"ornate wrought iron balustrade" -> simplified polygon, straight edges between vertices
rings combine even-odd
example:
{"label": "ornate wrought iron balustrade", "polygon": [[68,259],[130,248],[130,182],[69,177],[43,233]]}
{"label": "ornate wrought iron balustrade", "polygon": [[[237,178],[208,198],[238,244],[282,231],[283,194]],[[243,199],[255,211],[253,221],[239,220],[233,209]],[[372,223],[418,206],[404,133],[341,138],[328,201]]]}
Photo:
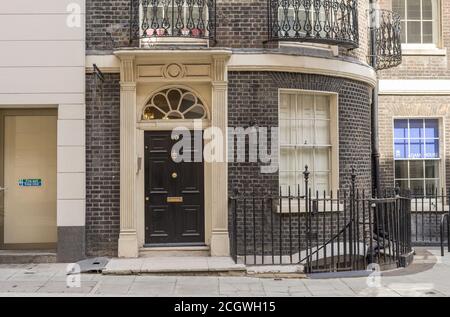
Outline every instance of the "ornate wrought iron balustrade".
{"label": "ornate wrought iron balustrade", "polygon": [[338,45],[351,49],[358,47],[359,43],[358,18],[357,0],[268,0],[269,12],[269,40],[311,42]]}
{"label": "ornate wrought iron balustrade", "polygon": [[[131,13],[130,18],[134,21],[130,21],[131,28],[130,32],[131,38],[152,42],[162,38],[174,38],[187,39],[191,38],[198,39],[207,39],[214,40],[216,27],[216,4],[214,0],[132,0],[130,6]],[[139,26],[136,21],[139,21]]]}
{"label": "ornate wrought iron balustrade", "polygon": [[401,34],[401,23],[399,14],[391,11],[378,9],[370,11],[370,16],[375,27],[376,57],[376,69],[381,70],[396,67],[402,63]]}

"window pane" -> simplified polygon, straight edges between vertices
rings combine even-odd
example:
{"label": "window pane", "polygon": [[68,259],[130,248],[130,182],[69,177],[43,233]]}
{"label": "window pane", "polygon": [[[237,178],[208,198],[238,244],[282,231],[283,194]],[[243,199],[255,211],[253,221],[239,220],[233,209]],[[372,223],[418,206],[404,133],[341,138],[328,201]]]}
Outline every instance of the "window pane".
{"label": "window pane", "polygon": [[424,161],[410,161],[410,177],[411,179],[416,178],[424,178]]}
{"label": "window pane", "polygon": [[290,99],[289,95],[285,94],[281,94],[280,101],[280,119],[289,119],[291,118],[291,114]]}
{"label": "window pane", "polygon": [[424,121],[422,120],[410,120],[410,138],[423,138],[424,136],[423,130],[424,128]]}
{"label": "window pane", "polygon": [[424,147],[423,140],[421,139],[411,139],[410,142],[410,151],[409,158],[424,158]]}
{"label": "window pane", "polygon": [[439,178],[439,162],[437,161],[431,161],[427,160],[425,163],[425,178]]}
{"label": "window pane", "polygon": [[407,35],[408,43],[421,43],[421,22],[412,22],[408,21],[407,24]]}
{"label": "window pane", "polygon": [[408,181],[406,180],[396,180],[395,185],[395,186],[399,186],[400,188],[405,190],[409,189]]}
{"label": "window pane", "polygon": [[408,0],[407,3],[407,16],[408,20],[416,19],[420,19],[421,16],[420,11],[420,4],[421,0]]}
{"label": "window pane", "polygon": [[407,43],[406,32],[406,23],[403,21],[401,21],[401,42],[403,43]]}
{"label": "window pane", "polygon": [[291,131],[290,120],[280,120],[280,140],[281,144],[287,145],[285,144],[290,144],[291,136]]}
{"label": "window pane", "polygon": [[297,123],[297,137],[296,144],[301,145],[310,145],[314,144],[314,121],[312,120],[298,120]]}
{"label": "window pane", "polygon": [[395,158],[408,158],[408,144],[407,140],[395,140]]}
{"label": "window pane", "polygon": [[299,95],[298,98],[298,106],[297,119],[313,119],[314,117],[314,96],[310,95]]}
{"label": "window pane", "polygon": [[395,178],[402,179],[407,179],[408,177],[408,161],[404,160],[400,160],[402,161],[395,161]]}
{"label": "window pane", "polygon": [[317,149],[315,152],[315,171],[328,171],[329,169],[329,149],[327,148],[323,148],[325,149]]}
{"label": "window pane", "polygon": [[280,170],[283,171],[295,171],[296,169],[296,150],[293,148],[281,148],[280,159]]}
{"label": "window pane", "polygon": [[436,195],[438,190],[439,190],[439,181],[437,180],[428,180],[425,182],[426,190],[426,194],[427,196]]}
{"label": "window pane", "polygon": [[425,120],[425,137],[428,138],[438,138],[439,136],[438,120]]}
{"label": "window pane", "polygon": [[413,180],[409,183],[411,184],[410,188],[412,192],[413,195],[418,196],[423,196],[424,194],[424,181],[422,180]]}
{"label": "window pane", "polygon": [[408,138],[408,121],[406,120],[395,120],[394,123],[394,138]]}
{"label": "window pane", "polygon": [[433,22],[429,21],[431,22],[423,22],[422,28],[423,36],[423,43],[424,43],[428,44],[433,43]]}
{"label": "window pane", "polygon": [[425,158],[439,158],[439,140],[426,140],[425,145]]}
{"label": "window pane", "polygon": [[316,189],[319,193],[319,197],[322,197],[325,190],[326,195],[329,191],[329,173],[315,173],[315,185]]}
{"label": "window pane", "polygon": [[405,1],[403,0],[393,0],[392,3],[392,10],[397,13],[400,14],[401,19],[404,19],[405,17]]}
{"label": "window pane", "polygon": [[328,145],[331,143],[330,138],[330,128],[329,123],[331,123],[327,120],[316,120],[316,141],[315,143],[319,145]]}
{"label": "window pane", "polygon": [[314,165],[313,156],[313,151],[312,149],[304,148],[298,148],[297,151],[298,161],[297,165],[299,170],[303,171],[306,164],[309,168],[309,170],[313,170],[315,169]]}
{"label": "window pane", "polygon": [[432,6],[432,0],[422,0],[422,18],[425,20],[431,20],[433,19]]}
{"label": "window pane", "polygon": [[289,186],[291,186],[291,190],[296,186],[295,173],[281,172],[280,173],[280,178],[279,180],[280,184],[279,184],[281,188],[282,194],[287,194]]}
{"label": "window pane", "polygon": [[330,98],[326,96],[317,96],[316,99],[316,119],[329,119],[330,117]]}

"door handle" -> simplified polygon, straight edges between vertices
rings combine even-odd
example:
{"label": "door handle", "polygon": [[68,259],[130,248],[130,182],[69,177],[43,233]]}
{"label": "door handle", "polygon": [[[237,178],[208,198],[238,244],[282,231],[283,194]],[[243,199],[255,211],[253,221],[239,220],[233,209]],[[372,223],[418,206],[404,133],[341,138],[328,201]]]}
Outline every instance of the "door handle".
{"label": "door handle", "polygon": [[0,187],[0,192],[6,191],[7,189],[7,187]]}

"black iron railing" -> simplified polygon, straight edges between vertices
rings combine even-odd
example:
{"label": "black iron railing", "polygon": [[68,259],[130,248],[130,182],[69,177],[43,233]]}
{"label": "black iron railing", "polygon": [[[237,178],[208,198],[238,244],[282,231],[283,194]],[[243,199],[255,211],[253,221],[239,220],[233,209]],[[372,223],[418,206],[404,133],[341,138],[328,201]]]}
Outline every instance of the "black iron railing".
{"label": "black iron railing", "polygon": [[141,45],[151,44],[165,38],[192,39],[202,39],[215,40],[216,30],[216,0],[131,0],[130,5],[130,39],[135,40],[137,39],[141,40]]}
{"label": "black iron railing", "polygon": [[231,236],[232,253],[236,262],[248,265],[270,265],[299,264],[304,266],[306,273],[321,272],[359,270],[365,270],[369,264],[376,263],[381,265],[398,266],[404,265],[404,258],[411,253],[411,232],[410,199],[395,195],[391,197],[374,199],[364,190],[357,189],[355,185],[356,176],[352,176],[351,189],[334,192],[316,192],[308,186],[309,173],[306,169],[304,174],[305,178],[304,190],[289,187],[276,194],[261,194],[252,192],[238,193],[229,201],[233,214]]}
{"label": "black iron railing", "polygon": [[[376,56],[376,69],[381,70],[396,67],[402,63],[401,34],[401,23],[399,14],[391,11],[378,9],[370,11],[370,17],[372,25],[372,28],[375,28],[375,50],[371,49],[371,52],[375,52]],[[372,53],[369,54],[371,57]]]}
{"label": "black iron railing", "polygon": [[[440,228],[440,242],[441,252],[441,256],[444,256],[445,252],[444,251],[444,247],[445,239],[444,241],[445,231],[447,231],[447,249],[449,253],[450,251],[450,214],[448,213],[447,213],[442,215],[441,219]],[[445,226],[446,223],[446,228]]]}
{"label": "black iron railing", "polygon": [[358,47],[359,43],[358,16],[357,0],[268,0],[269,18],[269,40],[311,42],[338,45],[352,49]]}

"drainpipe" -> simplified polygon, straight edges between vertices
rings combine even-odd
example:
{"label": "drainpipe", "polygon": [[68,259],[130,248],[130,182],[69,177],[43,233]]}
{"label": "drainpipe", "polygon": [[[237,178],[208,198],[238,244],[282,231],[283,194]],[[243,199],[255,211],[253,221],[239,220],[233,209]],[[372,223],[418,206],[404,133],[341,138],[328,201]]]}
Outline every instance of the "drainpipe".
{"label": "drainpipe", "polygon": [[[373,179],[373,190],[375,195],[381,190],[380,173],[380,162],[379,139],[378,105],[378,95],[379,91],[378,86],[378,75],[376,84],[372,92],[372,136],[372,161],[373,171],[372,175]],[[370,11],[369,15],[370,27],[369,26],[370,34],[370,45],[371,49],[370,56],[371,54],[370,60],[371,66],[377,71],[377,25],[378,19],[374,11],[378,7],[377,0],[370,0]]]}

